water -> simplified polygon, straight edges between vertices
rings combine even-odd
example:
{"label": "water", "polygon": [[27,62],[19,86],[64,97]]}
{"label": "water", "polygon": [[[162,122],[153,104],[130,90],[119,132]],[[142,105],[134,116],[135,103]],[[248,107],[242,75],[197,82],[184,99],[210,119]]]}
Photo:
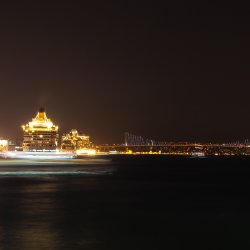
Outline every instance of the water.
{"label": "water", "polygon": [[148,156],[142,157],[122,156],[116,156],[113,161],[97,159],[93,160],[77,160],[56,162],[36,161],[16,161],[0,160],[0,249],[96,249],[100,250],[125,249],[186,249],[190,247],[194,249],[236,249],[249,248],[250,244],[249,234],[250,210],[249,192],[250,188],[249,176],[250,158],[217,158],[195,159],[172,157]]}

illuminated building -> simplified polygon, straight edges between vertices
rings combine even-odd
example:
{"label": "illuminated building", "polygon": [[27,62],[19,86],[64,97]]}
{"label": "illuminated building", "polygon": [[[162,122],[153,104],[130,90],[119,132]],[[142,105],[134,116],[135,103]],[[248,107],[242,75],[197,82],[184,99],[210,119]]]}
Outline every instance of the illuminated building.
{"label": "illuminated building", "polygon": [[63,151],[76,151],[85,148],[89,148],[91,144],[90,141],[90,137],[87,135],[81,134],[80,135],[76,129],[72,129],[69,133],[65,134],[62,136],[61,149]]}
{"label": "illuminated building", "polygon": [[23,146],[22,148],[23,140],[17,139],[9,139],[8,142],[8,151],[23,151]]}
{"label": "illuminated building", "polygon": [[0,151],[7,151],[8,149],[8,140],[0,139]]}
{"label": "illuminated building", "polygon": [[32,119],[32,121],[22,126],[24,132],[23,145],[23,151],[54,151],[57,149],[58,141],[58,126],[55,126],[51,120],[46,116],[45,110],[42,107],[37,114],[35,118]]}

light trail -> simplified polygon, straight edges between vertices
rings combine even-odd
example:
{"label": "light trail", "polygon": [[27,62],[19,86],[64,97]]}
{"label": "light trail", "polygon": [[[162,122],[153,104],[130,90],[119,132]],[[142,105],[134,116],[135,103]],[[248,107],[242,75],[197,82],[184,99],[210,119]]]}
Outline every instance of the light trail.
{"label": "light trail", "polygon": [[58,165],[56,166],[75,165],[83,166],[90,165],[94,165],[107,164],[112,161],[109,159],[93,159],[89,158],[87,159],[81,159],[61,160],[40,160],[16,159],[0,159],[0,166],[26,166],[43,165],[47,165],[51,166]]}
{"label": "light trail", "polygon": [[55,175],[108,175],[112,174],[112,171],[104,170],[95,171],[97,170],[76,170],[58,171],[41,171],[31,170],[22,171],[24,170],[16,171],[1,171],[0,169],[0,176],[28,176]]}

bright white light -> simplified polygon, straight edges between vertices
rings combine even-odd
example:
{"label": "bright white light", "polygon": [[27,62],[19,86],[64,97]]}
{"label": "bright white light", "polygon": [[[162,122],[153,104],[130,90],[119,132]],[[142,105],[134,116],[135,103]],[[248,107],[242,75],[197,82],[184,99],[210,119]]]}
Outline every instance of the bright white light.
{"label": "bright white light", "polygon": [[73,153],[65,152],[64,153],[60,152],[30,152],[18,151],[14,152],[8,151],[3,153],[2,155],[6,158],[26,159],[72,159],[76,157]]}
{"label": "bright white light", "polygon": [[0,146],[4,147],[8,145],[8,140],[0,140]]}
{"label": "bright white light", "polygon": [[92,149],[79,149],[81,150],[77,150],[76,153],[78,155],[96,155],[96,150]]}

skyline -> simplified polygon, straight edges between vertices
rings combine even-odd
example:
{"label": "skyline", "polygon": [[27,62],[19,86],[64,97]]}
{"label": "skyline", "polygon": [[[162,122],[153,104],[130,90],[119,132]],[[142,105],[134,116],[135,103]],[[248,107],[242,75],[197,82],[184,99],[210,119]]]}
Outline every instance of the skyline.
{"label": "skyline", "polygon": [[62,159],[72,159],[81,156],[93,156],[97,155],[102,157],[115,154],[116,155],[143,155],[147,154],[185,156],[197,157],[214,156],[222,156],[249,155],[250,142],[246,139],[244,142],[218,143],[205,143],[186,141],[179,142],[175,141],[157,141],[153,139],[143,137],[126,132],[124,135],[124,142],[120,142],[119,144],[95,144],[90,140],[90,136],[77,131],[76,129],[72,129],[67,133],[60,134],[58,130],[59,126],[55,125],[52,119],[48,117],[45,109],[42,106],[38,111],[35,117],[24,125],[22,125],[23,135],[22,143],[16,140],[6,140],[7,138],[0,139],[0,148],[1,158],[28,158],[32,159],[36,158],[41,159],[47,158],[51,159],[54,157]]}
{"label": "skyline", "polygon": [[96,143],[117,143],[122,141],[124,132],[128,132],[157,140],[176,141],[224,142],[248,139],[249,135],[248,98],[250,77],[249,72],[250,37],[247,33],[249,22],[246,18],[248,9],[238,11],[236,6],[218,6],[201,4],[197,5],[157,3],[146,2],[142,5],[126,3],[112,4],[96,1],[92,3],[63,3],[59,5],[54,3],[5,3],[2,9],[0,28],[1,35],[0,50],[0,77],[1,87],[0,112],[1,116],[0,135],[7,137],[22,137],[21,125],[32,117],[40,106],[44,106],[56,124],[60,124],[60,134],[75,128],[89,134]]}
{"label": "skyline", "polygon": [[[133,141],[132,145],[140,145],[144,144],[147,145],[151,144],[158,145],[162,145],[170,143],[178,143],[183,143],[181,142],[188,143],[203,143],[207,144],[211,143],[216,144],[220,143],[223,144],[245,144],[245,145],[249,144],[249,140],[248,139],[232,141],[226,141],[222,142],[210,141],[204,142],[206,141],[186,141],[182,140],[176,141],[178,140],[167,141],[163,139],[165,138],[161,138],[161,140],[155,140],[155,138],[150,138],[144,137],[140,135],[136,135],[127,131],[123,133],[123,140],[125,140],[114,144],[123,144],[127,145],[127,141]],[[45,120],[47,119],[49,124],[45,126],[51,126],[50,123],[53,125],[57,131],[58,135],[61,135],[62,137],[68,133],[68,131],[59,132],[59,126],[55,126],[49,117],[48,119],[46,113],[47,113],[46,109],[44,107],[40,107],[37,111],[36,117],[31,119],[31,121],[21,126],[22,130],[27,132],[27,128],[34,125],[33,124],[37,121],[35,121],[39,115],[40,114],[44,114],[45,118]],[[20,136],[20,138],[13,138],[15,137],[8,138],[0,135],[0,139],[14,140],[22,140]],[[71,128],[71,131],[78,131],[74,128]],[[105,142],[107,143],[100,143],[103,144],[113,144],[114,142],[109,143]],[[80,132],[84,132],[81,129]],[[85,131],[83,135],[86,135]],[[135,142],[139,142],[138,144]]]}

